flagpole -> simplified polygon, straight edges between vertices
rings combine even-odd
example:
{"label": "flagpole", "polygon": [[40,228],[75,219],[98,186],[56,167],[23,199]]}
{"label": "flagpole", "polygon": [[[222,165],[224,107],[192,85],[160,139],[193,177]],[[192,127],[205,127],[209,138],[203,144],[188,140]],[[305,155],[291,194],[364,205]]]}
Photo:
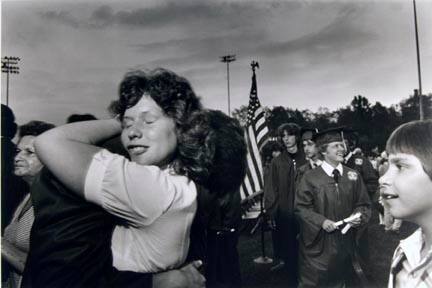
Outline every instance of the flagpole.
{"label": "flagpole", "polygon": [[418,77],[419,87],[418,91],[419,99],[420,120],[424,120],[423,104],[421,75],[420,55],[419,45],[418,30],[417,21],[416,4],[415,0],[413,0],[414,17],[415,31],[416,46],[417,58],[417,63]]}

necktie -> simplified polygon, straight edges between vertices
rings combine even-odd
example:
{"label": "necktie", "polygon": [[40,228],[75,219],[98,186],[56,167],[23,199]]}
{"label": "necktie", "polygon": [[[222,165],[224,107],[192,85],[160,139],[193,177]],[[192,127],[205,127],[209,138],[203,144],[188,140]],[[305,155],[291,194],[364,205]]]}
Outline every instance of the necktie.
{"label": "necktie", "polygon": [[334,169],[332,173],[333,175],[334,180],[337,184],[339,181],[340,174],[339,170],[335,169]]}

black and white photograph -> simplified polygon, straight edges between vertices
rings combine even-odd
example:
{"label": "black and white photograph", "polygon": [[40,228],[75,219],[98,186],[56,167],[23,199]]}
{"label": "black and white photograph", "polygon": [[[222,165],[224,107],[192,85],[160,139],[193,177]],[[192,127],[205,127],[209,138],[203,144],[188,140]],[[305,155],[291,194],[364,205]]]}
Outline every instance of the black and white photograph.
{"label": "black and white photograph", "polygon": [[432,0],[70,0],[0,0],[1,56],[1,287],[13,288],[66,287],[205,287],[212,288],[347,287],[432,288]]}

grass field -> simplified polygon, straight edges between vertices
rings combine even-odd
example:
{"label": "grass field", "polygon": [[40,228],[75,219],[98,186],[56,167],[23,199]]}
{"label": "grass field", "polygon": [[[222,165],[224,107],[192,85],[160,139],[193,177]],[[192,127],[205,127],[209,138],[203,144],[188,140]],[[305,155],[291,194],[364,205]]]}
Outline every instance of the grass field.
{"label": "grass field", "polygon": [[[266,288],[287,287],[287,276],[283,269],[273,273],[270,269],[273,264],[256,264],[253,260],[261,255],[260,231],[258,230],[252,235],[249,233],[253,224],[249,222],[240,238],[238,248],[240,256],[241,267],[243,287],[261,287]],[[415,230],[416,226],[408,222],[404,222],[401,228],[400,234],[388,233],[384,232],[384,228],[378,224],[378,215],[374,213],[369,226],[370,264],[371,278],[370,287],[387,287],[387,283],[390,264],[393,252],[401,239],[405,238]],[[265,232],[265,246],[267,255],[272,258],[271,232]]]}

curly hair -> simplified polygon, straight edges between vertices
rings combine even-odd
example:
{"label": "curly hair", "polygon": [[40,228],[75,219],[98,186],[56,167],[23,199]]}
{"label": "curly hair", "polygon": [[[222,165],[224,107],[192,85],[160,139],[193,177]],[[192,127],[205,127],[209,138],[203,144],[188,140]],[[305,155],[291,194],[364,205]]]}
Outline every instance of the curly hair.
{"label": "curly hair", "polygon": [[[172,164],[176,173],[180,175],[186,175],[191,179],[199,183],[203,183],[208,176],[207,167],[211,164],[201,155],[185,155],[188,153],[178,153],[189,149],[184,146],[192,146],[196,144],[186,141],[180,141],[187,136],[181,134],[194,132],[187,129],[197,129],[188,122],[188,117],[196,111],[200,111],[202,107],[199,97],[194,92],[189,82],[184,78],[177,75],[173,72],[162,68],[158,68],[150,71],[138,70],[128,72],[120,84],[119,93],[119,99],[112,102],[109,108],[112,114],[118,114],[122,120],[126,110],[137,104],[143,96],[151,97],[162,109],[165,115],[173,119],[176,125],[177,149]],[[194,141],[200,141],[195,138]]]}
{"label": "curly hair", "polygon": [[137,104],[144,95],[150,96],[162,109],[166,115],[175,121],[177,128],[181,128],[188,115],[201,108],[200,100],[193,90],[189,82],[184,78],[179,76],[173,72],[162,68],[147,71],[141,70],[137,70],[126,73],[119,87],[119,99],[111,103],[109,109],[114,115],[119,114],[121,120],[126,110]]}
{"label": "curly hair", "polygon": [[[181,170],[187,167],[187,173],[189,177],[218,195],[222,195],[239,189],[246,172],[246,157],[247,149],[243,134],[243,130],[237,120],[229,117],[220,111],[212,110],[202,110],[194,113],[189,117],[188,122],[184,127],[179,135],[179,144],[178,148],[179,158],[178,166],[174,169]],[[186,171],[179,171],[183,175]]]}
{"label": "curly hair", "polygon": [[27,123],[21,126],[20,125],[19,133],[19,137],[21,138],[25,136],[37,136],[45,132],[46,131],[51,129],[55,127],[55,125],[53,124],[41,121],[34,120]]}

